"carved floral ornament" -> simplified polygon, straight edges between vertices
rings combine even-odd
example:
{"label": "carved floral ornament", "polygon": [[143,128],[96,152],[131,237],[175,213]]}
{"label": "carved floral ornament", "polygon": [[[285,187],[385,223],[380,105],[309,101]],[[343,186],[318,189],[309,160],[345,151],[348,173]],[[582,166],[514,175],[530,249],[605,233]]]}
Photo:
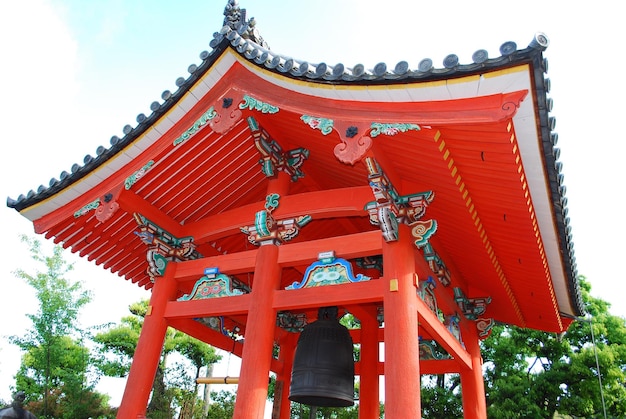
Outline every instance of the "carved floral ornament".
{"label": "carved floral ornament", "polygon": [[[208,125],[214,131],[220,134],[226,134],[242,117],[242,110],[247,110],[259,112],[265,114],[272,114],[277,113],[280,109],[276,106],[262,101],[258,99],[240,92],[233,91],[217,101],[211,106],[188,128],[177,138],[173,142],[173,146],[177,146],[189,140]],[[234,102],[239,104],[233,107]]]}
{"label": "carved floral ornament", "polygon": [[372,139],[380,135],[392,136],[404,132],[412,130],[418,131],[422,128],[417,124],[411,123],[353,122],[334,120],[329,118],[306,115],[302,115],[301,120],[313,129],[317,129],[324,135],[330,134],[333,130],[337,132],[342,142],[335,147],[334,151],[335,155],[341,162],[352,165],[363,158],[372,145]]}

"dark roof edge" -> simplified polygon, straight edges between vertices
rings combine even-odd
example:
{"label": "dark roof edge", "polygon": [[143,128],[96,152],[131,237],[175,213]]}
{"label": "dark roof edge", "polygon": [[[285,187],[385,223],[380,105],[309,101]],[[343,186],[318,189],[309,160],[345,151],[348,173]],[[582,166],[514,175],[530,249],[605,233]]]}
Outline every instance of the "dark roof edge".
{"label": "dark roof edge", "polygon": [[528,48],[518,50],[515,42],[506,42],[500,47],[501,57],[488,59],[486,51],[480,50],[473,54],[474,64],[458,64],[458,58],[453,53],[445,58],[443,68],[434,68],[430,59],[421,60],[418,70],[410,70],[405,62],[398,63],[393,71],[387,71],[385,63],[380,63],[371,71],[367,71],[360,65],[348,69],[342,64],[330,67],[322,63],[314,66],[304,61],[297,61],[270,51],[262,40],[264,47],[256,43],[260,37],[251,35],[249,22],[234,29],[229,25],[225,25],[220,32],[214,33],[210,51],[204,51],[200,54],[201,64],[188,66],[189,77],[179,77],[176,81],[177,90],[173,93],[166,89],[162,94],[163,103],[154,102],[149,106],[152,113],[148,116],[142,113],[136,117],[137,125],[133,128],[130,124],[123,127],[124,137],[113,136],[110,141],[111,147],[99,146],[96,151],[96,156],[86,155],[83,160],[84,165],[74,164],[69,171],[62,171],[58,179],[52,177],[48,186],[40,185],[37,189],[21,195],[16,199],[7,197],[7,206],[21,211],[54,195],[79,180],[114,156],[142,134],[163,115],[171,109],[211,67],[219,56],[230,46],[246,59],[259,66],[288,77],[321,83],[344,84],[390,84],[394,82],[403,83],[414,81],[430,81],[464,76],[516,64],[530,60],[547,47],[547,38],[542,34],[537,34]]}

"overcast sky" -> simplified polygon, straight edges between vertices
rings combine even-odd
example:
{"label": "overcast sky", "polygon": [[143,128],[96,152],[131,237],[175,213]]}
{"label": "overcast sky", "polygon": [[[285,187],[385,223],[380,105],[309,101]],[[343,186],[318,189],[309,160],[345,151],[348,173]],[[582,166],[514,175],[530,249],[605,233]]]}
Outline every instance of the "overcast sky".
{"label": "overcast sky", "polygon": [[[546,52],[556,122],[579,273],[589,277],[593,295],[612,303],[612,313],[626,316],[624,297],[626,278],[621,263],[625,248],[626,228],[622,218],[625,139],[620,129],[622,104],[626,91],[621,72],[626,66],[623,51],[624,25],[615,1],[570,2],[566,13],[561,2],[530,0],[524,2],[476,1],[417,2],[412,0],[381,1],[319,0],[313,3],[272,0],[243,0],[239,2],[257,21],[257,27],[273,51],[311,62],[342,63],[348,67],[361,63],[370,68],[382,61],[390,68],[403,59],[414,69],[423,58],[431,58],[438,68],[447,54],[456,53],[462,63],[470,63],[473,51],[486,49],[491,57],[499,56],[499,45],[510,40],[525,48],[538,30],[546,33],[551,42]],[[3,152],[0,157],[0,196],[16,198],[56,177],[102,145],[108,148],[111,135],[123,136],[122,126],[135,124],[138,113],[150,114],[149,106],[165,90],[176,90],[175,79],[186,76],[189,64],[200,64],[199,53],[208,49],[212,34],[221,28],[226,0],[157,1],[153,0],[26,0],[0,2],[0,82],[3,88],[0,117]],[[25,314],[35,310],[34,292],[11,274],[16,269],[31,266],[27,249],[18,241],[18,234],[33,234],[32,224],[11,209],[2,206],[0,216],[5,245],[0,288],[4,300],[0,307],[0,399],[8,400],[13,377],[19,365],[20,352],[6,342],[5,336],[20,333],[28,324]],[[68,253],[68,259],[78,265],[73,277],[94,292],[94,302],[87,307],[80,321],[83,327],[117,321],[127,313],[127,305],[150,294],[87,261],[78,260]],[[121,385],[103,387],[119,402]]]}

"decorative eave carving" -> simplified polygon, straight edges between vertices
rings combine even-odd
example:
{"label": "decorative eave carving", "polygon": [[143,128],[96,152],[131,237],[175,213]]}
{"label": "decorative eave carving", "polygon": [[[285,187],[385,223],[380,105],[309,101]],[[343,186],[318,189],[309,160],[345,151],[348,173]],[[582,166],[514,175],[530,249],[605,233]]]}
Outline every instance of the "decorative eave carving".
{"label": "decorative eave carving", "polygon": [[451,284],[451,276],[450,272],[447,267],[443,261],[434,249],[430,243],[426,243],[423,247],[424,257],[428,263],[430,268],[437,277],[442,284],[447,287]]}
{"label": "decorative eave carving", "polygon": [[148,250],[146,254],[148,265],[147,273],[153,282],[155,277],[162,276],[169,261],[181,261],[198,259],[203,256],[195,250],[195,245],[191,236],[180,238],[176,237],[158,226],[140,214],[134,212],[134,217],[139,227],[139,231],[134,232],[144,243],[148,245]]}
{"label": "decorative eave carving", "polygon": [[268,177],[275,177],[278,171],[282,171],[286,173],[291,177],[292,181],[297,181],[299,178],[304,177],[304,173],[300,169],[309,155],[309,150],[302,148],[298,148],[284,152],[282,148],[258,123],[253,117],[248,117],[247,120],[249,126],[257,149],[261,155],[260,164],[262,168],[262,172]]}
{"label": "decorative eave carving", "polygon": [[487,306],[491,301],[491,297],[473,298],[467,298],[461,289],[455,286],[454,291],[455,300],[461,311],[466,318],[470,320],[476,320],[486,312]]}
{"label": "decorative eave carving", "polygon": [[376,160],[372,157],[365,157],[364,162],[368,171],[368,180],[374,196],[375,200],[365,205],[365,210],[370,214],[370,223],[380,226],[385,241],[396,241],[398,237],[398,224],[403,223],[409,225],[416,240],[415,244],[419,247],[424,246],[435,232],[437,227],[436,220],[419,221],[425,213],[428,206],[434,199],[434,193],[430,191],[406,195],[400,195],[395,188]]}
{"label": "decorative eave carving", "polygon": [[312,218],[308,215],[304,215],[293,218],[275,220],[271,213],[278,207],[280,195],[276,194],[271,194],[266,197],[265,209],[258,211],[255,215],[254,225],[246,226],[240,228],[241,231],[248,236],[248,241],[255,245],[276,244],[280,244],[290,240],[298,235],[300,228],[309,223]]}

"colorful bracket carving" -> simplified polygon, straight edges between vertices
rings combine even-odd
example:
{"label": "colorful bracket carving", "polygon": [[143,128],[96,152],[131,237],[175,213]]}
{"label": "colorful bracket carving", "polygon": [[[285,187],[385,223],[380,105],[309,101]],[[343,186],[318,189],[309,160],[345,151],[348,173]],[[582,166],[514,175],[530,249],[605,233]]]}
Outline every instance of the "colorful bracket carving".
{"label": "colorful bracket carving", "polygon": [[424,256],[430,268],[437,277],[440,282],[446,287],[450,286],[451,280],[451,275],[448,269],[443,261],[440,257],[435,251],[430,243],[426,243],[423,247],[424,251]]}
{"label": "colorful bracket carving", "polygon": [[366,204],[364,209],[369,213],[371,224],[380,226],[385,241],[396,241],[398,237],[398,224],[402,223],[412,226],[414,236],[418,247],[423,246],[436,231],[436,221],[432,220],[424,222],[420,220],[425,213],[427,208],[434,198],[434,193],[430,191],[406,195],[400,195],[375,159],[371,157],[365,157],[365,164],[368,171],[368,178],[375,200]]}
{"label": "colorful bracket carving", "polygon": [[312,218],[308,215],[298,216],[298,217],[279,220],[273,218],[272,213],[278,206],[280,196],[277,194],[271,194],[266,197],[265,209],[258,211],[255,215],[254,225],[241,227],[240,230],[248,236],[248,241],[255,245],[260,245],[266,243],[280,244],[290,240],[298,235],[300,228],[309,223]]}
{"label": "colorful bracket carving", "polygon": [[147,272],[153,281],[156,276],[162,276],[169,261],[182,261],[202,258],[202,255],[196,251],[192,236],[178,238],[158,226],[140,214],[134,212],[134,217],[139,227],[139,231],[134,232],[143,242],[149,246],[147,253],[148,268]]}
{"label": "colorful bracket carving", "polygon": [[276,322],[277,326],[289,332],[296,333],[300,333],[308,323],[305,313],[294,314],[287,311],[277,312],[277,320]]}
{"label": "colorful bracket carving", "polygon": [[247,120],[257,149],[262,156],[259,162],[266,177],[272,177],[276,176],[278,171],[283,171],[291,177],[292,181],[296,181],[305,176],[301,169],[302,166],[309,155],[309,150],[303,148],[299,148],[284,152],[282,147],[261,127],[253,117],[248,117]]}
{"label": "colorful bracket carving", "polygon": [[461,311],[466,318],[470,320],[475,320],[477,319],[486,312],[487,305],[491,303],[491,297],[473,298],[467,298],[464,294],[461,288],[455,287],[454,290],[454,294],[455,300]]}

